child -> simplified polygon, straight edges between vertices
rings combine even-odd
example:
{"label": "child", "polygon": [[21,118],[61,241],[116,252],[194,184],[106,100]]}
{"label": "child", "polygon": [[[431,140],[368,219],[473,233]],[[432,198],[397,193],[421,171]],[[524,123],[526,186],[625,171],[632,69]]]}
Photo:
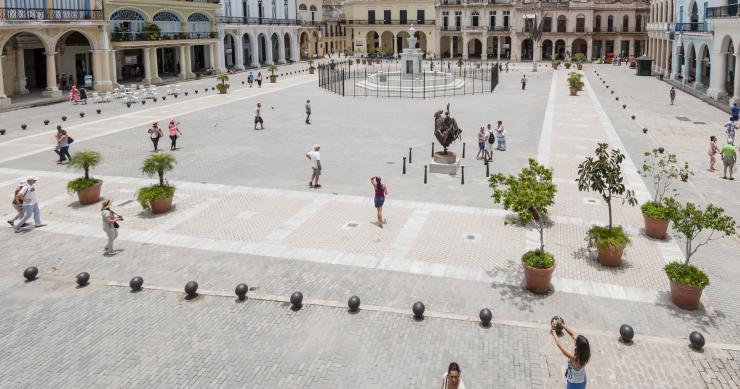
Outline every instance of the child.
{"label": "child", "polygon": [[716,143],[718,139],[714,136],[710,136],[710,142],[708,151],[708,155],[710,159],[709,163],[709,167],[708,171],[711,172],[715,172],[716,170],[714,166],[716,162],[716,155],[719,151],[719,149]]}

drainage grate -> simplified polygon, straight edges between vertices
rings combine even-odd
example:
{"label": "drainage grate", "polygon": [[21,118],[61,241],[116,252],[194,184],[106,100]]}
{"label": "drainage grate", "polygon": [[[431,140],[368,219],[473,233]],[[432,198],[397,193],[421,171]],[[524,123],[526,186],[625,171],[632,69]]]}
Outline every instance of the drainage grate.
{"label": "drainage grate", "polygon": [[126,200],[118,204],[119,207],[128,205],[129,204],[135,201],[136,200],[130,199],[128,200]]}
{"label": "drainage grate", "polygon": [[591,205],[595,205],[599,204],[599,201],[597,199],[591,198],[583,198],[583,199],[584,204]]}
{"label": "drainage grate", "polygon": [[693,122],[693,124],[700,125],[706,125],[706,122],[702,122],[700,121],[698,122]]}
{"label": "drainage grate", "polygon": [[463,235],[464,236],[464,240],[470,242],[475,242],[479,241],[479,237],[478,234],[472,233],[468,233]]}
{"label": "drainage grate", "polygon": [[677,120],[684,121],[692,121],[688,118],[686,117],[682,117],[680,116],[675,118],[679,119]]}
{"label": "drainage grate", "polygon": [[347,229],[356,228],[360,225],[359,224],[358,222],[350,221],[351,222],[347,222],[343,227],[342,225],[342,229]]}
{"label": "drainage grate", "polygon": [[390,165],[392,165],[396,163],[392,161],[387,161],[389,162],[385,162]]}

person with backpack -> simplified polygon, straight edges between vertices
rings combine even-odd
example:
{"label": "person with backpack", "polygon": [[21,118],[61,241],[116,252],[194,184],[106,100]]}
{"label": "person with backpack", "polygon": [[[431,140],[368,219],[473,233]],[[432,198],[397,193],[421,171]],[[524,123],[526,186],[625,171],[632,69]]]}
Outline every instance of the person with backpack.
{"label": "person with backpack", "polygon": [[158,127],[158,122],[154,121],[151,128],[147,131],[153,144],[154,150],[152,151],[157,152],[158,150],[158,144],[159,140],[163,135],[162,129]]}
{"label": "person with backpack", "polygon": [[738,121],[738,117],[740,114],[740,106],[738,106],[738,103],[733,103],[733,105],[731,108],[731,121],[736,122]]}
{"label": "person with backpack", "polygon": [[13,208],[16,212],[16,216],[11,219],[7,221],[12,227],[16,221],[23,218],[24,214],[24,210],[22,206],[22,202],[18,200],[18,195],[20,191],[26,183],[25,181],[20,181],[14,192],[12,203]]}
{"label": "person with backpack", "polygon": [[487,142],[488,144],[487,149],[485,152],[484,158],[489,161],[492,161],[493,153],[493,148],[496,140],[496,136],[494,131],[491,127],[491,126],[490,122],[487,126]]}
{"label": "person with backpack", "polygon": [[20,229],[33,215],[34,219],[34,228],[44,227],[47,224],[42,224],[40,217],[40,211],[34,186],[38,179],[32,176],[27,179],[26,182],[18,192],[16,198],[18,202],[22,204],[24,213],[23,217],[15,221],[14,228],[16,233],[20,233]]}
{"label": "person with backpack", "polygon": [[79,89],[80,102],[85,105],[87,104],[87,93],[85,88],[83,87]]}
{"label": "person with backpack", "polygon": [[248,75],[247,80],[248,83],[250,88],[253,87],[254,77],[253,73],[250,71]]}

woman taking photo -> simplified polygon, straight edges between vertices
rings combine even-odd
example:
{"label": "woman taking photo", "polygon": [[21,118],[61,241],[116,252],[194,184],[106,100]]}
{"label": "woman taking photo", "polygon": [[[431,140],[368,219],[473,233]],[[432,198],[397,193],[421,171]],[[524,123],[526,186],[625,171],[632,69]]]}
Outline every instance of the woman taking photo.
{"label": "woman taking photo", "polygon": [[123,220],[122,218],[110,209],[111,202],[110,198],[103,201],[101,209],[101,214],[103,226],[103,230],[106,234],[108,239],[107,243],[104,249],[104,255],[114,255],[113,243],[118,235],[118,228],[119,226],[117,222]]}
{"label": "woman taking photo", "polygon": [[443,375],[443,381],[441,389],[465,389],[465,385],[460,376],[461,374],[459,365],[455,362],[451,362],[448,368],[448,372]]}
{"label": "woman taking photo", "polygon": [[374,204],[377,211],[378,226],[383,229],[383,225],[382,208],[384,203],[385,197],[388,193],[387,187],[381,182],[381,177],[374,176],[369,179],[374,190]]}
{"label": "woman taking photo", "polygon": [[[568,358],[567,369],[565,375],[567,382],[566,389],[585,389],[587,381],[585,366],[588,362],[590,358],[590,348],[588,340],[584,336],[575,334],[573,330],[563,322],[562,318],[554,318],[551,324],[552,326],[551,333],[557,346],[564,355]],[[571,336],[575,343],[575,349],[571,351],[565,347],[557,335],[556,328],[560,324],[564,330]]]}

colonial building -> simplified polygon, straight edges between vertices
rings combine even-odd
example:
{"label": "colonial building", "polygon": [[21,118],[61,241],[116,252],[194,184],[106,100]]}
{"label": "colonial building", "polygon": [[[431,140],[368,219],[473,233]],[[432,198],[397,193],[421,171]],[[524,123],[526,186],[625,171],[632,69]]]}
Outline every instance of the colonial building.
{"label": "colonial building", "polygon": [[109,70],[108,51],[110,47],[101,2],[92,0],[73,1],[49,0],[33,2],[14,0],[0,0],[1,7],[0,14],[0,106],[10,106],[12,97],[37,92],[49,97],[61,97],[60,87],[69,88],[71,84],[90,87],[101,92],[112,88]]}
{"label": "colonial building", "polygon": [[296,17],[296,4],[294,0],[223,0],[223,6],[218,12],[218,28],[222,57],[219,69],[224,72],[229,68],[242,69],[277,63],[281,64],[299,59],[298,46],[298,27]]}
{"label": "colonial building", "polygon": [[726,0],[715,6],[706,8],[705,21],[713,31],[713,39],[709,55],[712,70],[709,76],[709,87],[707,92],[710,97],[717,99],[725,96],[729,97],[729,104],[740,103],[740,59],[740,12],[737,3],[728,5]]}
{"label": "colonial building", "polygon": [[438,55],[437,43],[439,42],[439,32],[435,26],[435,3],[430,0],[349,0],[344,2],[344,11],[347,22],[347,34],[351,39],[351,48],[355,55],[366,55],[369,49],[396,55],[408,46],[408,30],[410,25],[414,24],[416,30],[417,46],[428,56]]}
{"label": "colonial building", "polygon": [[112,46],[109,63],[113,83],[160,83],[167,79],[190,79],[216,66],[218,35],[216,28],[215,15],[219,0],[198,0],[194,1],[180,0],[105,0],[105,9],[106,19],[110,20],[110,30]]}
{"label": "colonial building", "polygon": [[298,8],[298,17],[301,27],[299,31],[299,43],[301,58],[305,59],[309,57],[322,57],[329,54],[345,53],[346,46],[346,27],[342,3],[338,0],[297,0]]}
{"label": "colonial building", "polygon": [[512,38],[511,36],[514,7],[511,0],[437,0],[437,18],[440,43],[439,48],[442,57],[483,58],[493,58],[497,59],[510,58]]}
{"label": "colonial building", "polygon": [[653,61],[652,67],[654,72],[665,77],[670,77],[672,66],[673,39],[676,34],[670,34],[669,27],[674,21],[675,0],[651,0],[650,7],[650,14],[647,27],[648,35],[648,50],[647,54]]}

